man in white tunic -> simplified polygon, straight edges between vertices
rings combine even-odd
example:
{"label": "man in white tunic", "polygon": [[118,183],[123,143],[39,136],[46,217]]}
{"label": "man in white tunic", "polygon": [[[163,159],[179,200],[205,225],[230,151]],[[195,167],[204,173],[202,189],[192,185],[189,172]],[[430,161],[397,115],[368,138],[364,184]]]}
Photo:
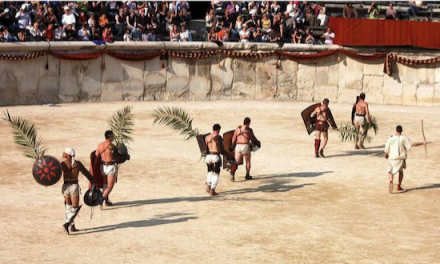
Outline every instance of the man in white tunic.
{"label": "man in white tunic", "polygon": [[387,142],[384,150],[386,159],[389,159],[388,169],[389,179],[389,193],[393,193],[393,182],[394,174],[399,173],[399,181],[397,187],[397,191],[403,191],[401,186],[403,179],[403,171],[406,167],[407,152],[411,147],[416,146],[425,145],[427,141],[416,143],[412,143],[410,139],[402,135],[402,126],[398,125],[396,128],[396,134],[390,137]]}

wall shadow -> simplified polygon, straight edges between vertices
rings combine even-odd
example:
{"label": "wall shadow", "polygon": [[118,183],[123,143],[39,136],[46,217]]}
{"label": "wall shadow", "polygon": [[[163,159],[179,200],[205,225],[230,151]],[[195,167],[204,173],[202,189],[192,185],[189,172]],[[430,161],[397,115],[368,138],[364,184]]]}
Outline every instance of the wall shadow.
{"label": "wall shadow", "polygon": [[370,151],[371,148],[367,149],[361,150],[363,149],[357,150],[347,151],[343,153],[339,154],[330,155],[326,155],[326,158],[345,157],[348,156],[364,156],[383,157],[384,159],[385,155],[383,149],[379,150]]}
{"label": "wall shadow", "polygon": [[239,194],[250,193],[261,192],[268,193],[287,192],[296,189],[302,188],[309,185],[314,185],[313,183],[296,185],[288,185],[286,184],[290,181],[276,181],[269,184],[260,186],[256,188],[247,188],[235,190],[227,191],[223,193],[230,195],[231,194]]}
{"label": "wall shadow", "polygon": [[119,229],[128,228],[142,228],[159,225],[170,224],[184,222],[191,220],[197,219],[198,217],[191,216],[191,214],[181,213],[169,213],[171,214],[159,215],[151,219],[134,221],[121,223],[113,225],[109,225],[98,227],[82,229],[77,233],[73,233],[70,235],[83,235],[87,234],[104,232],[111,231]]}

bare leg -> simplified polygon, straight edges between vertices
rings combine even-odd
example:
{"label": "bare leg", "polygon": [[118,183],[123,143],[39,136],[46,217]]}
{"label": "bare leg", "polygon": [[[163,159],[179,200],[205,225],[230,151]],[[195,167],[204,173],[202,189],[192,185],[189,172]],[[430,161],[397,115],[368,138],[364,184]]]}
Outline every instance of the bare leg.
{"label": "bare leg", "polygon": [[355,149],[359,149],[358,142],[358,137],[359,127],[358,123],[355,123],[355,133],[356,131],[355,138]]}
{"label": "bare leg", "polygon": [[394,175],[391,173],[389,173],[389,193],[393,193],[393,181]]}
{"label": "bare leg", "polygon": [[323,136],[323,141],[321,146],[321,150],[325,150],[324,149],[327,143],[328,139],[328,132],[322,132]]}
{"label": "bare leg", "polygon": [[316,131],[315,147],[315,157],[318,158],[319,158],[319,150],[321,142],[320,138],[321,134],[321,132],[317,130]]}
{"label": "bare leg", "polygon": [[109,196],[114,186],[116,178],[116,175],[110,175],[106,177],[107,179],[107,187],[104,192],[103,194],[103,198],[106,202],[106,205],[112,205],[112,203],[108,200],[108,196]]}
{"label": "bare leg", "polygon": [[246,161],[246,175],[245,179],[249,180],[253,178],[250,176],[251,162],[251,154],[249,154],[244,156]]}
{"label": "bare leg", "polygon": [[404,174],[403,176],[403,171],[400,171],[399,174],[399,182],[397,188],[398,191],[402,191],[404,189],[400,187],[402,186],[401,185],[403,180]]}
{"label": "bare leg", "polygon": [[361,149],[365,149],[364,144],[363,144],[365,139],[366,125],[365,125],[363,126],[362,126],[360,131],[362,135],[360,139],[360,143],[359,146]]}

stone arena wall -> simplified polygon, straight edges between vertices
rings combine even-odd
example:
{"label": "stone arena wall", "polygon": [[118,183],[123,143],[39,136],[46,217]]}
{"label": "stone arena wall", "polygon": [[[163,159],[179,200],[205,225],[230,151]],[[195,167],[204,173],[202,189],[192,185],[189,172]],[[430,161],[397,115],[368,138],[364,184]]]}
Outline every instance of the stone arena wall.
{"label": "stone arena wall", "polygon": [[[0,105],[19,105],[79,102],[137,100],[141,101],[154,100],[170,101],[175,100],[267,100],[320,101],[326,96],[333,102],[353,103],[355,96],[362,92],[366,93],[368,102],[380,104],[420,105],[427,106],[440,105],[440,64],[409,67],[398,64],[393,66],[393,73],[391,77],[383,73],[383,58],[376,61],[364,61],[352,59],[341,54],[311,62],[301,63],[282,58],[278,70],[276,66],[277,56],[259,59],[239,59],[222,56],[219,62],[217,55],[209,59],[195,60],[174,58],[170,57],[163,62],[159,57],[148,61],[124,61],[105,55],[105,70],[102,66],[102,58],[84,61],[60,60],[50,55],[26,61],[12,61],[0,60]],[[28,51],[52,50],[61,51],[110,49],[119,51],[140,50],[145,51],[170,50],[193,51],[219,49],[215,44],[202,42],[180,43],[165,42],[143,43],[115,43],[104,46],[98,46],[92,43],[77,42],[55,43],[41,42],[43,43],[6,43],[0,45],[0,53],[22,53]],[[371,53],[391,51],[399,55],[414,59],[431,58],[440,56],[439,51],[409,49],[357,48],[353,51]],[[278,44],[251,44],[227,43],[220,49],[237,50],[267,51],[279,49]],[[285,44],[281,49],[285,51],[311,53],[339,48],[339,46],[311,46],[303,44]]]}

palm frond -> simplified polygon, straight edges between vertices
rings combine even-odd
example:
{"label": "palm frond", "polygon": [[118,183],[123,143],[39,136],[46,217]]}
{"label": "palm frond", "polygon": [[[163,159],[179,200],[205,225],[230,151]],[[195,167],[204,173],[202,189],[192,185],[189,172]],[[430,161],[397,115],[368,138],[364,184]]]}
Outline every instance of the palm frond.
{"label": "palm frond", "polygon": [[[356,137],[360,138],[363,136],[361,132],[356,130],[354,126],[346,123],[347,124],[341,124],[340,128],[339,129],[339,136],[343,142],[350,141],[354,141]],[[374,132],[376,136],[379,129],[379,127],[377,123],[377,119],[373,116],[371,116],[371,125],[367,124],[366,127],[365,137],[365,141],[369,143],[373,139],[369,136],[368,135],[368,131],[372,129]]]}
{"label": "palm frond", "polygon": [[37,137],[37,132],[35,126],[29,121],[25,119],[18,117],[12,117],[7,110],[4,113],[5,117],[2,119],[9,122],[13,130],[14,138],[15,143],[16,143],[22,147],[25,156],[36,160],[43,156],[46,150],[42,146],[42,139]]}
{"label": "palm frond", "polygon": [[160,107],[153,111],[152,116],[155,118],[153,124],[161,124],[169,127],[181,133],[180,134],[185,136],[185,140],[191,139],[199,134],[198,129],[192,127],[192,123],[193,119],[189,115],[184,109],[176,107]]}
{"label": "palm frond", "polygon": [[113,132],[115,136],[115,142],[117,145],[121,144],[126,145],[133,140],[131,136],[133,129],[134,124],[132,110],[132,106],[126,106],[115,113],[108,122],[109,127]]}

